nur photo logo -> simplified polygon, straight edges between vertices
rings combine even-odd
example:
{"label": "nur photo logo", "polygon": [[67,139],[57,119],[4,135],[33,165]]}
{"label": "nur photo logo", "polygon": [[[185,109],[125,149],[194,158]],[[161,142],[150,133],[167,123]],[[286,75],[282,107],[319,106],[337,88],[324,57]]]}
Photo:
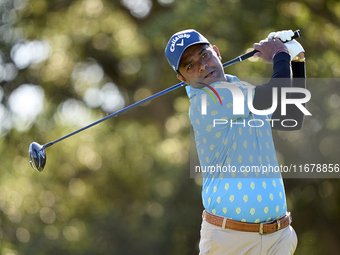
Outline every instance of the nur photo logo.
{"label": "nur photo logo", "polygon": [[[238,87],[231,83],[219,82],[214,85],[214,89],[211,85],[200,83],[210,89],[217,97],[222,108],[223,106],[221,98],[216,89],[228,89],[232,95],[232,108],[235,119],[240,116],[244,116],[246,114],[245,107],[253,114],[263,116],[272,114],[280,106],[282,115],[286,116],[288,105],[294,105],[305,115],[311,116],[312,114],[307,110],[303,104],[307,103],[311,98],[311,92],[304,88],[292,87],[274,87],[272,90],[272,104],[270,108],[259,110],[253,106],[253,94],[254,88],[251,84],[246,84],[244,89],[247,91],[243,91]],[[207,94],[213,99],[215,105],[218,105],[212,93],[205,88],[199,88],[207,93],[201,95],[201,115],[207,115],[208,107],[207,100]],[[245,120],[243,118],[243,122],[233,122],[233,118],[228,121],[227,119],[213,119],[213,128],[217,125],[230,123],[231,126],[236,124],[246,126]],[[284,127],[294,127],[298,124],[296,120],[292,119],[281,119],[281,125]],[[258,127],[263,126],[264,122],[260,119],[252,119],[247,122],[249,127]],[[304,96],[300,98],[290,98],[290,93],[298,93]],[[275,121],[280,121],[276,119],[265,119],[273,126]],[[287,123],[291,123],[295,123],[292,125],[287,125]],[[280,98],[278,92],[280,92]],[[278,102],[280,99],[280,104]]]}

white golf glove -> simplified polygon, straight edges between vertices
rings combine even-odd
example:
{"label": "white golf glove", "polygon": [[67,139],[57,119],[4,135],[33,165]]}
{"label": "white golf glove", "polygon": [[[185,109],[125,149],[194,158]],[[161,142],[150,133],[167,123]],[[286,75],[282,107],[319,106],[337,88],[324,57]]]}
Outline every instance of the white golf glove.
{"label": "white golf glove", "polygon": [[268,36],[269,39],[278,38],[284,43],[288,50],[291,58],[291,60],[297,56],[300,52],[305,52],[303,48],[300,43],[295,40],[291,40],[291,38],[294,34],[295,33],[291,30],[282,30],[284,31],[275,32],[271,32]]}

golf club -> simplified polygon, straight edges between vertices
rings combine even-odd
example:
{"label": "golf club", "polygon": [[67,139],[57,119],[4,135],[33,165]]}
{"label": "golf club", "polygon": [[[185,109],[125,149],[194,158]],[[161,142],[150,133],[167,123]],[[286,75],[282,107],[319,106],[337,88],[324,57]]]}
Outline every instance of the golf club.
{"label": "golf club", "polygon": [[[44,145],[41,145],[35,142],[32,142],[29,147],[29,151],[30,163],[33,169],[38,170],[36,171],[42,172],[46,164],[46,154],[45,149],[51,146],[56,143],[76,134],[82,131],[100,123],[127,110],[155,98],[174,90],[185,85],[186,83],[182,82],[164,90],[144,99],[124,108],[101,119],[69,134],[54,141],[48,143]],[[258,51],[256,50],[251,51],[251,52],[241,55],[238,57],[223,64],[224,68],[231,65],[249,58],[253,56]],[[301,36],[300,30],[295,30],[292,40]]]}

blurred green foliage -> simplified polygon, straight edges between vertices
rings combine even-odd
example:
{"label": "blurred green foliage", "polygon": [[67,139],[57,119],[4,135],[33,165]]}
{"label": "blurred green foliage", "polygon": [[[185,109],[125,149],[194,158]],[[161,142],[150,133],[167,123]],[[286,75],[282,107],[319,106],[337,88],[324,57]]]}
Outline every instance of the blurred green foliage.
{"label": "blurred green foliage", "polygon": [[[333,0],[294,1],[196,0],[123,0],[119,1],[97,0],[1,0],[0,5],[1,22],[0,31],[0,157],[1,161],[0,182],[0,253],[5,255],[20,254],[197,254],[202,207],[200,197],[201,179],[189,179],[190,122],[187,115],[189,105],[184,89],[179,89],[118,116],[47,149],[47,165],[42,173],[34,172],[30,167],[27,153],[29,144],[33,141],[43,144],[65,135],[127,105],[153,94],[178,82],[164,55],[165,45],[172,34],[182,29],[193,28],[204,34],[210,41],[218,46],[225,62],[245,52],[256,42],[266,37],[269,32],[285,29],[300,29],[303,35],[299,40],[306,50],[307,76],[311,78],[339,78],[340,74],[340,2]],[[340,234],[340,193],[338,179],[285,179],[288,207],[292,213],[299,242],[296,254],[338,254]],[[275,132],[275,140],[281,163],[294,162],[305,155],[324,163],[339,163],[340,98],[339,88],[333,85],[308,87],[312,93],[310,108],[313,116],[306,120],[305,128],[297,132]],[[226,72],[245,78],[271,77],[271,67],[255,58],[227,68]]]}

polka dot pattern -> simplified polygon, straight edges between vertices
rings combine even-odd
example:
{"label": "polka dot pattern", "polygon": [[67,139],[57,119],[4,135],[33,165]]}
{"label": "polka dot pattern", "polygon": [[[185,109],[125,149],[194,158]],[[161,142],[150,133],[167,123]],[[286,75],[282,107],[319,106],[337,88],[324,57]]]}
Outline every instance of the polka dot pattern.
{"label": "polka dot pattern", "polygon": [[[225,88],[215,88],[217,83],[211,84],[216,90],[222,100],[222,106],[219,104],[215,105],[211,97],[207,96],[207,115],[201,115],[201,95],[207,92],[190,87],[190,104],[189,116],[195,132],[196,145],[204,179],[202,197],[204,207],[209,212],[236,220],[254,223],[275,219],[286,213],[286,200],[283,182],[280,173],[259,173],[253,170],[263,166],[277,166],[277,159],[272,137],[270,122],[266,120],[272,116],[253,115],[248,108],[247,101],[249,84],[240,82],[236,77],[228,76],[229,83],[241,90],[245,98],[244,107],[244,115],[233,115],[233,99],[231,91]],[[218,167],[226,169],[234,167],[237,172],[225,171],[216,172],[214,176],[203,171],[211,167]],[[222,119],[229,122],[226,124],[214,125],[214,119]],[[253,172],[239,172],[242,167],[249,167]],[[250,95],[254,96],[254,88],[252,87]]]}

